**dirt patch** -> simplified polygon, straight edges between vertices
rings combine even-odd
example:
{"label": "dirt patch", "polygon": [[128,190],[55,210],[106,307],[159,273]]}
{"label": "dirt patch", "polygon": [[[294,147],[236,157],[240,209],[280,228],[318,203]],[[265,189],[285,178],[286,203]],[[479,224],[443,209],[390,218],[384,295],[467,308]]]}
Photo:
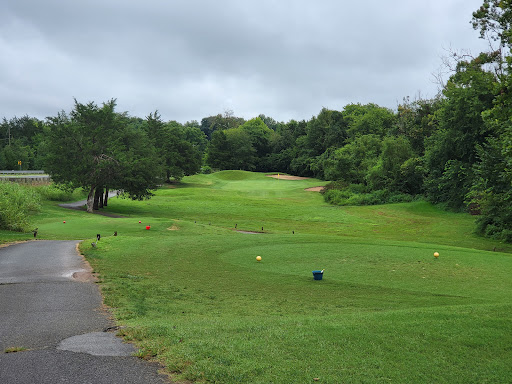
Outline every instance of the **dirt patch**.
{"label": "dirt patch", "polygon": [[26,242],[27,241],[32,241],[30,240],[23,240],[21,241],[16,241],[4,243],[0,244],[0,248],[2,248],[9,247],[9,246],[17,244]]}
{"label": "dirt patch", "polygon": [[307,177],[302,177],[286,175],[278,174],[270,174],[265,176],[270,177],[281,180],[303,180],[310,179]]}
{"label": "dirt patch", "polygon": [[96,282],[99,280],[98,279],[94,273],[92,268],[89,263],[86,259],[84,255],[80,253],[79,246],[80,243],[77,243],[76,248],[76,252],[79,254],[83,261],[83,267],[84,267],[82,271],[75,272],[72,274],[72,278],[77,281],[82,282]]}
{"label": "dirt patch", "polygon": [[172,225],[172,226],[167,228],[167,230],[174,231],[179,230],[179,227],[175,226],[177,225]]}
{"label": "dirt patch", "polygon": [[322,186],[316,186],[318,187],[314,187],[303,189],[306,191],[317,192],[321,192],[326,188]]}
{"label": "dirt patch", "polygon": [[79,272],[75,272],[72,274],[72,278],[77,281],[82,282],[97,282],[98,280],[96,276],[91,272],[87,271],[81,271]]}

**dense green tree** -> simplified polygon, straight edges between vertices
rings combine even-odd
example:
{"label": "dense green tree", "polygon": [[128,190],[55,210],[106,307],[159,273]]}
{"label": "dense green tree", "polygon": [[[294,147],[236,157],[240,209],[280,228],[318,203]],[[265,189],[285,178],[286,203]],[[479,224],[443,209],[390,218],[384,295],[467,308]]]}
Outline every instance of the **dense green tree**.
{"label": "dense green tree", "polygon": [[402,136],[408,139],[415,153],[419,156],[424,155],[424,144],[425,138],[430,137],[439,127],[438,117],[436,113],[442,105],[442,101],[440,97],[428,100],[420,99],[411,102],[409,98],[404,99],[403,103],[398,106],[398,112],[395,126],[392,129],[392,134],[396,136]]}
{"label": "dense green tree", "polygon": [[381,153],[382,145],[381,139],[376,134],[358,136],[355,140],[331,153],[328,159],[325,160],[324,167],[325,177],[330,180],[342,180],[348,183],[359,184],[366,184],[366,177],[370,169],[376,165]]}
{"label": "dense green tree", "polygon": [[[382,142],[382,149],[378,160],[374,166],[369,169],[366,178],[369,188],[374,190],[385,189],[409,193],[416,193],[420,191],[411,190],[411,185],[405,185],[404,180],[406,175],[404,171],[411,171],[410,166],[406,168],[404,165],[407,161],[414,157],[415,154],[409,141],[403,137],[399,137],[387,136]],[[408,178],[413,175],[407,174]]]}
{"label": "dense green tree", "polygon": [[241,124],[240,129],[248,134],[250,138],[251,143],[256,151],[256,155],[259,157],[262,157],[269,153],[271,149],[270,144],[271,138],[274,131],[270,130],[260,117],[249,120],[242,125]]}
{"label": "dense green tree", "polygon": [[254,166],[254,170],[261,171],[267,171],[267,164],[265,163],[266,157],[270,154],[272,149],[271,144],[273,137],[277,134],[267,126],[261,118],[257,117],[246,122],[239,128],[249,136],[251,145],[253,147],[255,154],[255,159],[253,160]]}
{"label": "dense green tree", "polygon": [[371,103],[366,105],[356,104],[352,104],[345,106],[342,113],[347,125],[347,134],[352,139],[359,136],[371,134],[383,137],[389,133],[394,127],[396,119],[396,115],[390,110]]}
{"label": "dense green tree", "polygon": [[307,124],[306,130],[307,144],[308,148],[311,149],[313,155],[316,156],[320,155],[331,147],[339,147],[345,144],[348,136],[347,133],[347,122],[345,121],[341,112],[330,110],[323,108],[320,112],[317,117],[313,117]]}
{"label": "dense green tree", "polygon": [[240,127],[231,129],[215,131],[213,134],[212,139],[208,147],[206,161],[212,168],[225,169],[230,169],[253,170],[256,168],[256,151],[251,141],[251,136]]}
{"label": "dense green tree", "polygon": [[72,188],[82,187],[89,191],[87,202],[87,210],[92,213],[96,189],[102,189],[106,186],[118,189],[135,199],[140,199],[151,196],[151,189],[155,188],[159,181],[158,162],[154,149],[150,144],[145,132],[129,125],[125,114],[115,113],[116,100],[110,100],[99,107],[95,103],[81,104],[75,100],[74,108],[68,116],[64,111],[49,119],[46,132],[47,144],[47,155],[45,159],[45,169],[55,182],[67,185]]}
{"label": "dense green tree", "polygon": [[267,116],[263,114],[260,114],[258,117],[262,120],[267,127],[274,131],[276,131],[281,123],[277,122],[276,120],[271,117]]}
{"label": "dense green tree", "polygon": [[43,123],[39,120],[26,115],[20,118],[16,117],[8,120],[4,117],[0,126],[0,133],[5,139],[7,145],[12,140],[16,139],[21,140],[24,145],[36,144],[37,135],[43,132],[42,131]]}
{"label": "dense green tree", "polygon": [[[172,160],[170,168],[169,177],[179,180],[184,176],[192,175],[200,171],[202,160],[202,153],[200,149],[201,144],[199,135],[196,137],[198,141],[196,145],[187,138],[187,133],[193,134],[190,128],[185,128],[178,124],[170,124],[169,130],[170,138],[169,152],[171,155]],[[203,132],[197,131],[198,134]]]}
{"label": "dense green tree", "polygon": [[286,124],[279,124],[276,130],[276,134],[271,138],[272,153],[278,153],[284,150],[291,149],[295,144],[295,142],[298,136],[296,133],[299,129],[297,127],[299,123],[293,120],[292,120]]}
{"label": "dense green tree", "polygon": [[206,163],[213,168],[222,169],[230,169],[230,160],[231,156],[229,152],[230,148],[225,132],[226,131],[215,131],[212,135],[211,140],[209,143],[206,154]]}
{"label": "dense green tree", "polygon": [[22,161],[22,169],[40,169],[42,166],[40,148],[43,135],[43,123],[37,119],[26,116],[19,118],[15,117],[8,120],[4,118],[0,126],[0,133],[2,140],[0,140],[0,168],[5,169],[19,169],[18,161]]}
{"label": "dense green tree", "polygon": [[512,242],[512,212],[510,208],[512,201],[512,133],[512,82],[512,0],[484,0],[483,5],[473,13],[473,27],[480,30],[481,37],[495,42],[497,46],[489,51],[480,55],[477,59],[479,64],[483,66],[495,76],[495,98],[493,102],[493,106],[482,113],[482,118],[489,134],[484,143],[477,143],[477,153],[478,161],[473,165],[474,179],[468,198],[472,210],[480,214],[477,220],[478,231],[482,234],[505,241]]}
{"label": "dense green tree", "polygon": [[214,131],[212,138],[207,151],[206,161],[212,168],[227,169],[255,170],[262,171],[266,169],[265,163],[272,150],[272,142],[275,132],[268,128],[259,117],[248,121],[236,128]]}
{"label": "dense green tree", "polygon": [[[22,139],[11,139],[11,143],[7,145],[2,149],[0,151],[0,168],[8,170],[25,170],[34,168],[33,164],[35,163],[34,158],[34,152],[33,148],[28,145],[24,145]],[[18,161],[22,162],[21,166],[19,165]]]}
{"label": "dense green tree", "polygon": [[295,143],[295,147],[293,151],[293,156],[292,160],[290,164],[290,170],[293,174],[304,177],[310,177],[314,176],[313,170],[311,168],[312,163],[315,158],[314,154],[308,145],[307,136],[305,135],[301,135],[296,139]]}
{"label": "dense green tree", "polygon": [[[201,165],[202,155],[199,145],[201,145],[200,138],[205,136],[198,128],[190,127],[185,128],[179,122],[173,121],[164,124],[157,110],[146,117],[146,128],[155,148],[160,162],[163,166],[166,175],[165,180],[168,181],[172,179],[180,180],[183,176],[197,173],[200,169]],[[195,136],[197,140],[197,146],[187,139],[187,134],[191,137]]]}
{"label": "dense green tree", "polygon": [[401,180],[400,188],[398,190],[411,195],[416,195],[423,194],[424,190],[425,167],[424,166],[422,157],[412,157],[408,159],[400,166]]}
{"label": "dense green tree", "polygon": [[473,18],[472,20],[473,28],[479,30],[482,38],[489,39],[498,42],[500,48],[509,48],[509,53],[512,46],[512,0],[484,0],[482,5],[477,11],[473,12]]}
{"label": "dense green tree", "polygon": [[253,143],[253,139],[248,131],[241,126],[241,127],[230,129],[225,131],[230,150],[231,157],[229,169],[235,169],[251,171],[256,170],[258,160],[257,151]]}
{"label": "dense green tree", "polygon": [[116,114],[120,121],[120,129],[115,136],[116,145],[112,145],[113,152],[112,154],[118,162],[118,167],[110,168],[106,173],[111,179],[102,185],[106,186],[110,186],[134,200],[141,200],[152,196],[152,190],[156,188],[163,180],[162,174],[163,172],[156,150],[146,132],[138,126],[131,125],[127,120],[125,114]]}
{"label": "dense green tree", "polygon": [[198,149],[201,154],[204,153],[208,144],[208,140],[205,134],[201,131],[200,126],[196,121],[192,121],[184,124],[183,126],[183,130],[186,140],[191,143],[194,147]]}
{"label": "dense green tree", "polygon": [[490,139],[488,142],[478,148],[478,153],[480,161],[475,165],[474,169],[476,177],[469,198],[470,206],[473,212],[480,214],[477,218],[477,231],[484,235],[506,241],[512,242],[512,212],[510,209],[512,202],[512,173],[509,167],[508,161],[510,157],[503,153],[503,145],[501,141],[497,139]]}
{"label": "dense green tree", "polygon": [[[306,129],[307,123],[304,121],[299,122],[292,120],[285,124],[279,124],[276,129],[275,133],[271,137],[271,152],[266,159],[267,168],[271,170],[297,174],[303,176],[302,170],[292,169],[292,161],[302,156],[300,153],[307,152],[307,149],[301,145],[296,143],[298,138],[300,137],[304,138],[298,141],[305,143],[306,135]],[[296,161],[293,166],[297,165]]]}
{"label": "dense green tree", "polygon": [[427,177],[425,186],[428,198],[432,201],[438,203],[445,203],[453,209],[463,209],[465,205],[465,196],[470,190],[473,180],[472,166],[477,162],[476,147],[484,143],[489,135],[495,135],[488,128],[482,117],[482,113],[492,107],[496,91],[495,83],[496,79],[495,75],[483,69],[479,58],[466,62],[462,61],[458,63],[456,71],[450,78],[443,92],[445,98],[440,108],[436,113],[439,120],[439,129],[428,138],[425,143],[425,166],[427,170]]}
{"label": "dense green tree", "polygon": [[219,114],[214,116],[210,116],[202,119],[200,128],[207,137],[211,141],[213,132],[217,130],[225,130],[237,127],[245,123],[245,119],[233,116],[233,112],[228,110],[223,115]]}

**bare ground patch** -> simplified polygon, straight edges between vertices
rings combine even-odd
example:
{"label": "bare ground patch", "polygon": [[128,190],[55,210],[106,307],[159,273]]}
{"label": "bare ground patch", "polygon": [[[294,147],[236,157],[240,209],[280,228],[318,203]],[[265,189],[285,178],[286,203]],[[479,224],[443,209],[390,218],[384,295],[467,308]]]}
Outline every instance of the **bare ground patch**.
{"label": "bare ground patch", "polygon": [[72,276],[73,279],[80,282],[97,282],[98,280],[96,276],[91,272],[87,271],[82,271],[78,272],[74,272]]}
{"label": "bare ground patch", "polygon": [[303,180],[310,179],[307,177],[303,177],[287,175],[277,174],[268,174],[267,177],[271,177],[276,179],[289,180]]}
{"label": "bare ground patch", "polygon": [[27,241],[32,241],[30,240],[23,240],[19,241],[16,241],[8,242],[0,244],[0,248],[9,247],[9,246],[17,244],[26,242]]}
{"label": "bare ground patch", "polygon": [[89,263],[79,249],[79,243],[77,243],[76,247],[76,251],[80,256],[82,258],[83,264],[84,267],[82,271],[77,271],[72,274],[72,278],[80,282],[97,282],[98,280],[97,276],[93,273],[93,270]]}
{"label": "bare ground patch", "polygon": [[236,230],[235,230],[236,232],[244,234],[264,234],[264,232],[252,231]]}

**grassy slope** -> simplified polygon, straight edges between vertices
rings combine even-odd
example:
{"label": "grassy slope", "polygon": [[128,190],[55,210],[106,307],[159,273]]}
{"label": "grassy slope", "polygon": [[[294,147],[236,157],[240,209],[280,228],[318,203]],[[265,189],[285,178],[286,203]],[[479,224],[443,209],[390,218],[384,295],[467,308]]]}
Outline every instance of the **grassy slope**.
{"label": "grassy slope", "polygon": [[[182,187],[161,189],[149,202],[132,202],[112,198],[108,210],[126,215],[127,219],[115,219],[48,206],[38,219],[40,235],[49,238],[93,238],[97,232],[104,236],[95,250],[85,242],[82,249],[103,279],[103,291],[118,320],[129,327],[124,331],[127,338],[136,340],[144,353],[156,356],[184,379],[222,383],[305,383],[317,377],[324,383],[434,382],[439,383],[512,382],[511,318],[512,258],[509,254],[489,251],[496,246],[508,252],[510,248],[472,235],[473,219],[467,215],[443,212],[423,202],[371,207],[333,207],[324,203],[320,194],[302,190],[322,183],[317,180],[287,181],[267,178],[262,175],[236,171],[188,177]],[[326,268],[324,281],[313,281],[311,270]],[[266,235],[246,235],[232,231],[235,224],[241,230],[265,231]],[[432,258],[433,251],[440,251],[439,261]],[[263,257],[261,264],[255,261],[256,254]],[[119,237],[108,236],[118,230]]]}

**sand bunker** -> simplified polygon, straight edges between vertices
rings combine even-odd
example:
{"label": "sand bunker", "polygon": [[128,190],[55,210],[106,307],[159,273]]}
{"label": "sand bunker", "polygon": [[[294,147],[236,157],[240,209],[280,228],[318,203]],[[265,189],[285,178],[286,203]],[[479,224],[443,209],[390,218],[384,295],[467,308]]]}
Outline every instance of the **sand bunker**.
{"label": "sand bunker", "polygon": [[270,177],[282,180],[303,180],[310,179],[307,177],[302,177],[294,176],[279,174],[270,174],[265,176]]}
{"label": "sand bunker", "polygon": [[305,191],[320,192],[321,192],[326,188],[322,186],[316,186],[318,187],[313,187],[304,189]]}

